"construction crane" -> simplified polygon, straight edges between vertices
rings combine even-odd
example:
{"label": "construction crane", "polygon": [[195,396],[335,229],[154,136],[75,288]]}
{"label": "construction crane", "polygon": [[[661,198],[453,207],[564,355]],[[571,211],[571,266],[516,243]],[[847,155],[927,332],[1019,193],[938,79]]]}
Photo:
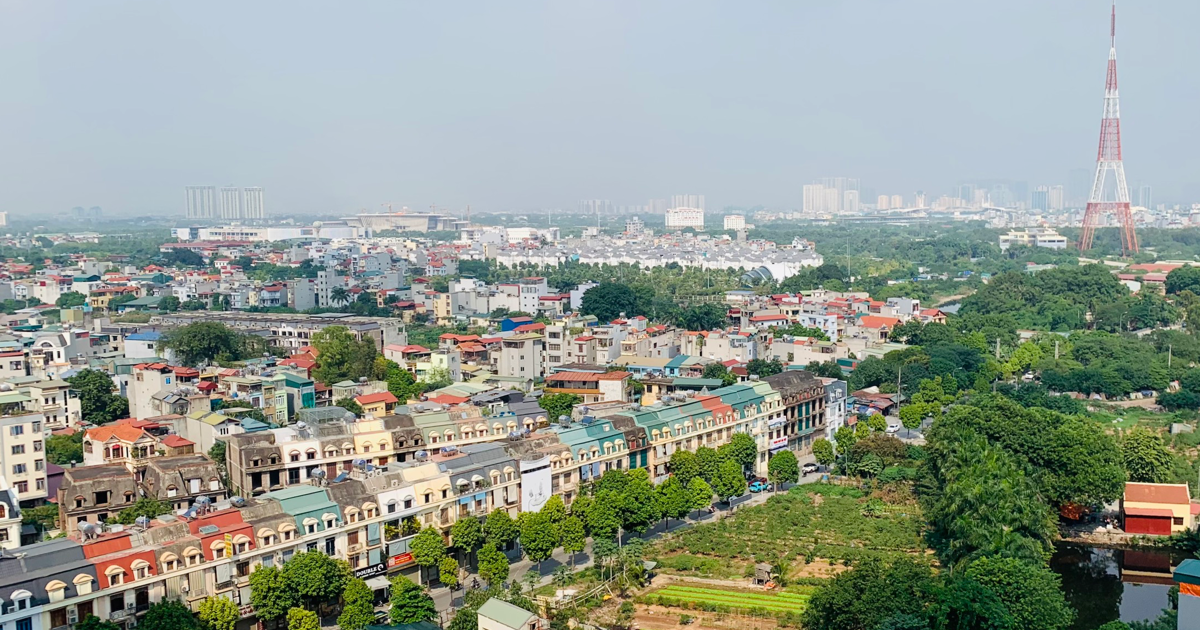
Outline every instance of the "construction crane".
{"label": "construction crane", "polygon": [[393,205],[401,205],[401,213],[403,213],[404,205],[394,202],[385,202],[380,204],[382,206],[387,207],[389,215],[390,214],[394,213],[393,209]]}

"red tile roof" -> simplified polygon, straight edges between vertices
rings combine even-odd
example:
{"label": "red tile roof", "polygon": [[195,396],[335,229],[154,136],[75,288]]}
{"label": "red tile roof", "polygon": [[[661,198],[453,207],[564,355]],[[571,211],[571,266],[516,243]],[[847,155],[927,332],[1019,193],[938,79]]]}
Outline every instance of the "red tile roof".
{"label": "red tile roof", "polygon": [[397,403],[398,399],[390,392],[379,392],[381,393],[370,394],[359,396],[354,399],[361,405],[373,404],[382,402],[385,403]]}
{"label": "red tile roof", "polygon": [[177,448],[190,445],[195,445],[195,443],[180,436],[172,434],[165,437],[160,440],[163,445],[170,448]]}
{"label": "red tile roof", "polygon": [[866,328],[877,329],[885,327],[891,328],[901,323],[900,319],[892,317],[878,316],[864,316],[859,319],[859,324]]}
{"label": "red tile roof", "polygon": [[1125,487],[1124,500],[1129,502],[1175,504],[1190,504],[1190,498],[1188,484],[1167,484],[1128,482]]}
{"label": "red tile roof", "polygon": [[549,375],[545,377],[546,382],[555,381],[581,382],[602,381],[618,381],[628,377],[632,376],[632,373],[623,371],[615,371],[603,373],[579,372],[560,372]]}

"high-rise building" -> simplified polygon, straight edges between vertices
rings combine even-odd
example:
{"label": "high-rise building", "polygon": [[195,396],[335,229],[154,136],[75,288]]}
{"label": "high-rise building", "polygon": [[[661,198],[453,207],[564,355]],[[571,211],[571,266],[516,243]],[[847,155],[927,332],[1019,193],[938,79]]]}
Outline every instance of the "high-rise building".
{"label": "high-rise building", "polygon": [[689,227],[698,230],[704,229],[704,209],[681,207],[676,207],[667,211],[665,219],[667,229],[681,229]]}
{"label": "high-rise building", "polygon": [[803,186],[803,210],[807,213],[813,213],[820,214],[828,211],[825,206],[826,202],[825,187],[819,184],[812,184]]}
{"label": "high-rise building", "polygon": [[904,207],[904,201],[902,195],[892,195],[890,201],[890,205],[892,209],[900,209]]}
{"label": "high-rise building", "polygon": [[859,191],[855,190],[847,190],[843,195],[842,209],[844,213],[858,213],[860,210],[860,204]]}
{"label": "high-rise building", "polygon": [[244,195],[243,218],[248,219],[265,219],[265,212],[263,198],[263,189],[260,187],[248,187],[243,190]]}
{"label": "high-rise building", "polygon": [[671,208],[692,208],[701,210],[705,210],[705,200],[704,195],[680,194],[678,195],[673,195],[671,199]]}
{"label": "high-rise building", "polygon": [[1138,205],[1145,208],[1152,208],[1152,189],[1150,185],[1141,185],[1138,190]]}
{"label": "high-rise building", "polygon": [[890,209],[890,198],[886,195],[878,195],[876,207],[879,210],[886,210]]}
{"label": "high-rise building", "polygon": [[225,219],[242,219],[242,192],[240,188],[236,187],[222,187],[220,190],[220,218]]}
{"label": "high-rise building", "polygon": [[1031,201],[1031,209],[1034,211],[1038,211],[1045,212],[1049,210],[1049,187],[1045,186],[1039,186],[1033,191]]}
{"label": "high-rise building", "polygon": [[915,202],[914,207],[918,208],[922,208],[926,207],[926,201],[927,203],[925,192],[918,190],[915,195]]}
{"label": "high-rise building", "polygon": [[211,219],[218,218],[217,211],[217,190],[215,186],[186,186],[185,190],[186,202],[186,218],[191,219]]}
{"label": "high-rise building", "polygon": [[1055,185],[1049,187],[1049,209],[1052,211],[1062,211],[1065,207],[1065,191],[1063,185]]}

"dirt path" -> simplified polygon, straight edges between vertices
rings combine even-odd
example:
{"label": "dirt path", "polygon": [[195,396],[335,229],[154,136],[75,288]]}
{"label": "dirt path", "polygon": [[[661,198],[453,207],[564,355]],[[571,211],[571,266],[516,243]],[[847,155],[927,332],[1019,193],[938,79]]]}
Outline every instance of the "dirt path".
{"label": "dirt path", "polygon": [[[701,630],[773,630],[779,626],[774,619],[750,617],[725,613],[712,613],[697,611],[688,611],[657,606],[639,606],[635,616],[635,628],[642,630],[671,630],[678,629]],[[693,620],[685,625],[680,620],[686,616]]]}

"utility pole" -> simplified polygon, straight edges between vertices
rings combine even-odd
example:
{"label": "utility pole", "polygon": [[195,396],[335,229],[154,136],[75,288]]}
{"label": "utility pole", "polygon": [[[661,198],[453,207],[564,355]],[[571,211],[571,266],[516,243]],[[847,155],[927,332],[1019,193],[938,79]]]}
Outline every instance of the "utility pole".
{"label": "utility pole", "polygon": [[1057,340],[1055,341],[1054,352],[1054,358],[1056,362],[1059,358],[1059,343],[1061,343]]}

